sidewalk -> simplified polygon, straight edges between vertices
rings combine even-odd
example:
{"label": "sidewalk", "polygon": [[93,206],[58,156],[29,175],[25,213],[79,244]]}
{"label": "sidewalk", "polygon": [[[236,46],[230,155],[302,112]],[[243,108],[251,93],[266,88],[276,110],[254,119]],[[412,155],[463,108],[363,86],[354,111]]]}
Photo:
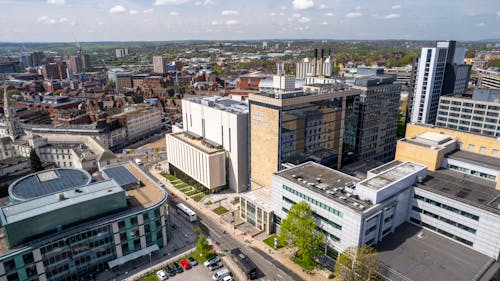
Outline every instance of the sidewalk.
{"label": "sidewalk", "polygon": [[[239,230],[234,228],[231,224],[224,221],[221,217],[210,210],[204,207],[202,203],[197,202],[190,198],[185,196],[181,191],[172,186],[172,184],[162,176],[161,176],[159,171],[151,167],[149,173],[155,177],[164,184],[166,189],[170,192],[174,193],[181,201],[189,201],[191,205],[195,207],[197,211],[201,212],[215,221],[219,222],[221,227],[229,234],[242,241],[246,241],[248,245],[255,247],[268,254],[305,280],[325,281],[330,280],[323,276],[317,271],[315,271],[314,275],[310,275],[303,271],[301,267],[293,262],[290,258],[290,256],[285,249],[277,250],[272,249],[267,245],[264,242],[253,239],[250,235],[246,235]],[[158,162],[164,167],[167,167],[167,161]]]}

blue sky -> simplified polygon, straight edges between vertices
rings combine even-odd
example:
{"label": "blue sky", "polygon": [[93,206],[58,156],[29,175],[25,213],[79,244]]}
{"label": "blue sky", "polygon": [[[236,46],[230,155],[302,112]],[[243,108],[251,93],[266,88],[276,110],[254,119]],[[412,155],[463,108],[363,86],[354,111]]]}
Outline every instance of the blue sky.
{"label": "blue sky", "polygon": [[0,41],[18,42],[23,41],[124,41],[202,39],[216,40],[239,39],[323,38],[332,39],[420,39],[439,40],[443,39],[470,40],[500,38],[500,0],[494,0],[292,0],[93,0],[0,0],[0,6],[3,10],[0,19]]}

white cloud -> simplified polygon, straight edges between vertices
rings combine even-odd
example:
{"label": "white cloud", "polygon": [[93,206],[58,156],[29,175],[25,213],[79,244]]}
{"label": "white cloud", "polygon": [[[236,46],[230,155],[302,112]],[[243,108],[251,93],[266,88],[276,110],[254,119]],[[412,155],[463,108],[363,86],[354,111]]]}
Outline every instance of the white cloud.
{"label": "white cloud", "polygon": [[225,21],[225,24],[228,25],[234,25],[239,24],[239,21],[237,20],[229,20]]}
{"label": "white cloud", "polygon": [[134,15],[138,14],[138,11],[136,10],[130,10],[129,13],[130,15]]}
{"label": "white cloud", "polygon": [[148,14],[150,14],[154,12],[154,8],[150,8],[150,9],[143,10],[143,13]]}
{"label": "white cloud", "polygon": [[293,0],[292,4],[294,9],[299,10],[303,10],[311,8],[314,6],[314,2],[311,0]]}
{"label": "white cloud", "polygon": [[480,27],[484,27],[486,24],[483,22],[479,22],[481,23],[476,24],[476,26]]}
{"label": "white cloud", "polygon": [[306,17],[302,17],[298,19],[299,22],[304,23],[310,22],[310,18]]}
{"label": "white cloud", "polygon": [[238,15],[239,13],[239,11],[233,10],[225,10],[221,12],[221,15],[225,16]]}
{"label": "white cloud", "polygon": [[109,9],[109,12],[112,13],[122,13],[126,11],[126,8],[120,5],[117,5]]}
{"label": "white cloud", "polygon": [[214,5],[215,3],[211,0],[206,0],[202,1],[196,1],[195,4],[197,6],[201,6]]}
{"label": "white cloud", "polygon": [[346,14],[345,17],[348,18],[354,18],[361,17],[363,14],[359,12],[350,12]]}
{"label": "white cloud", "polygon": [[328,22],[324,21],[320,24],[324,25],[328,25]]}
{"label": "white cloud", "polygon": [[324,4],[322,4],[317,8],[321,10],[323,9],[327,9],[328,7]]}
{"label": "white cloud", "polygon": [[155,0],[154,5],[158,6],[165,5],[178,5],[183,4],[189,1],[190,0]]}
{"label": "white cloud", "polygon": [[62,5],[66,4],[65,3],[65,0],[47,0],[48,5],[49,4]]}
{"label": "white cloud", "polygon": [[61,17],[59,20],[60,23],[68,22],[69,20],[65,17]]}
{"label": "white cloud", "polygon": [[360,7],[359,5],[355,7],[355,10],[360,10],[361,9],[361,5]]}
{"label": "white cloud", "polygon": [[284,13],[282,12],[279,13],[280,16],[284,16]]}
{"label": "white cloud", "polygon": [[324,14],[325,16],[329,16],[330,17],[335,15],[333,14],[335,13],[329,12]]}
{"label": "white cloud", "polygon": [[391,19],[400,18],[400,14],[397,14],[394,13],[386,15],[385,14],[384,19]]}
{"label": "white cloud", "polygon": [[294,18],[300,18],[301,16],[301,14],[297,13],[296,13],[291,16]]}
{"label": "white cloud", "polygon": [[42,16],[38,18],[37,21],[42,23],[49,24],[55,24],[57,21],[54,19],[50,18],[47,16]]}
{"label": "white cloud", "polygon": [[105,24],[101,21],[97,23],[99,24],[97,25],[103,25]]}
{"label": "white cloud", "polygon": [[496,14],[496,17],[499,18],[500,18],[500,12],[499,10]]}
{"label": "white cloud", "polygon": [[211,25],[219,25],[224,24],[222,23],[224,22],[215,20],[211,22]]}
{"label": "white cloud", "polygon": [[272,17],[278,15],[276,13],[272,12],[268,15]]}
{"label": "white cloud", "polygon": [[169,15],[173,16],[177,16],[180,14],[177,12],[173,11],[169,13]]}
{"label": "white cloud", "polygon": [[390,8],[394,10],[402,8],[401,7],[401,5],[394,5]]}

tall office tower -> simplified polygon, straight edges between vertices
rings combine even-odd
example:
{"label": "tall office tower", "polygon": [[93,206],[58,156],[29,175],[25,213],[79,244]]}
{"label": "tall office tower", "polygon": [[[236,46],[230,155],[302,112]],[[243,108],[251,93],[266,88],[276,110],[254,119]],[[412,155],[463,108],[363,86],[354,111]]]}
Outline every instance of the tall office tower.
{"label": "tall office tower", "polygon": [[153,56],[153,69],[154,73],[162,73],[160,74],[166,73],[166,67],[165,62],[162,56]]}
{"label": "tall office tower", "polygon": [[81,73],[83,69],[82,65],[82,61],[81,56],[78,56],[74,55],[76,56],[71,56],[69,60],[69,67],[71,71],[72,75],[73,74]]}
{"label": "tall office tower", "polygon": [[82,54],[81,57],[82,67],[84,71],[92,71],[92,64],[90,55],[86,54]]}
{"label": "tall office tower", "polygon": [[392,76],[381,76],[371,76],[356,79],[353,88],[361,90],[359,104],[359,120],[357,128],[356,145],[356,154],[359,159],[374,159],[382,161],[388,161],[393,160],[396,148],[397,138],[397,125],[401,86],[393,84],[394,80]]}
{"label": "tall office tower", "polygon": [[440,96],[454,92],[465,93],[467,89],[467,85],[470,74],[470,66],[464,66],[465,49],[455,47],[456,41],[437,42],[437,47],[429,48],[423,48],[420,57],[417,61],[418,65],[416,66],[417,72],[414,89],[412,96],[412,105],[410,120],[412,122],[435,124],[437,111]]}
{"label": "tall office tower", "polygon": [[32,54],[33,66],[40,66],[47,62],[47,60],[45,56],[43,51],[39,51],[41,52],[33,52]]}
{"label": "tall office tower", "polygon": [[116,56],[117,58],[121,58],[127,56],[128,54],[128,49],[126,48],[119,48],[121,49],[117,49],[115,50]]}
{"label": "tall office tower", "polygon": [[262,49],[267,49],[268,48],[268,44],[267,41],[263,41],[262,44]]}
{"label": "tall office tower", "polygon": [[21,70],[22,69],[29,67],[32,67],[33,65],[33,54],[30,52],[24,52],[20,54],[20,58],[19,58]]}
{"label": "tall office tower", "polygon": [[50,79],[57,79],[62,80],[67,78],[67,66],[65,62],[61,62],[63,63],[54,63],[46,64],[42,66],[42,73],[45,80]]}
{"label": "tall office tower", "polygon": [[[357,120],[356,104],[359,97],[359,90],[351,89],[345,90],[343,85],[316,85],[304,86],[304,90],[297,91],[273,90],[249,95],[250,118],[250,184],[252,189],[256,189],[266,186],[271,186],[272,173],[278,171],[287,166],[287,163],[296,164],[311,160],[332,167],[340,167],[342,162],[342,155],[354,151]],[[276,79],[275,83],[282,82],[282,79]]]}

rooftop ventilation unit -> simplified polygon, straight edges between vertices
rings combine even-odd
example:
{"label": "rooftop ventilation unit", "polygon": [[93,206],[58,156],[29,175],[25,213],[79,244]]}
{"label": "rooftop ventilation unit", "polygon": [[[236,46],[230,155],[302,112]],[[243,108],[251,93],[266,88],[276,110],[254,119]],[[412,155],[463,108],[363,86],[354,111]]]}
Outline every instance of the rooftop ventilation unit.
{"label": "rooftop ventilation unit", "polygon": [[359,205],[358,207],[361,211],[362,209],[363,211],[364,207],[363,205]]}
{"label": "rooftop ventilation unit", "polygon": [[321,178],[317,177],[319,178],[316,178],[316,181],[319,183],[321,183]]}
{"label": "rooftop ventilation unit", "polygon": [[351,197],[353,195],[351,193],[347,193],[346,195],[347,197]]}
{"label": "rooftop ventilation unit", "polygon": [[290,175],[292,176],[292,178],[296,179],[297,177],[298,176],[294,174]]}
{"label": "rooftop ventilation unit", "polygon": [[347,198],[343,196],[342,196],[340,197],[339,198],[339,199],[344,200],[348,199]]}

